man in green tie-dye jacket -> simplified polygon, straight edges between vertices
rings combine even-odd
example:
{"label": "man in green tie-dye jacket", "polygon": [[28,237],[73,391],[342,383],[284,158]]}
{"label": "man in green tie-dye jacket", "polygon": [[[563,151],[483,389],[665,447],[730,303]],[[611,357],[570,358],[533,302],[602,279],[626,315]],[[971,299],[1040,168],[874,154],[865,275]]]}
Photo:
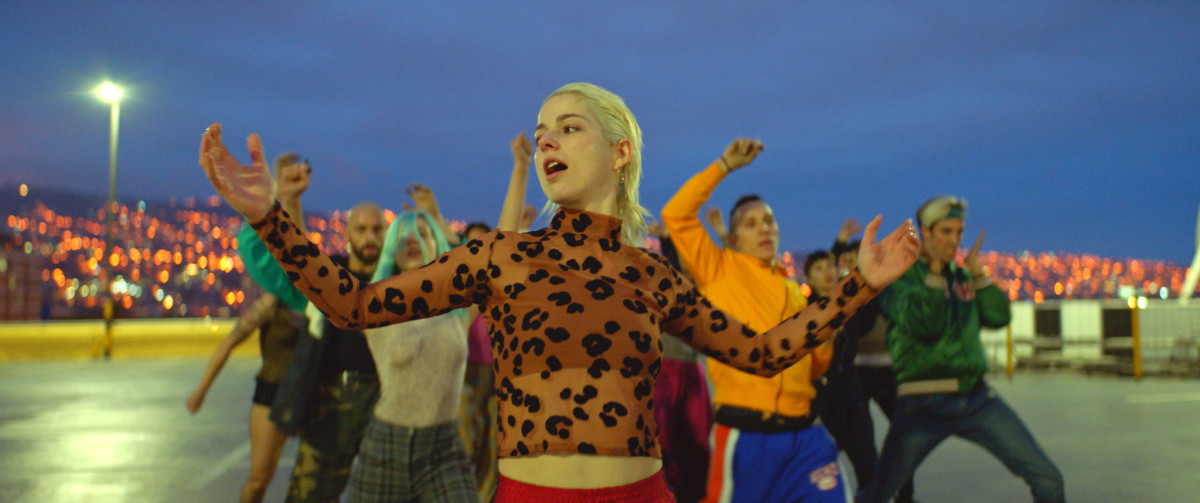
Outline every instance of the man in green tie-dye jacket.
{"label": "man in green tie-dye jacket", "polygon": [[1035,502],[1056,502],[1065,500],[1062,475],[1018,416],[984,381],[987,363],[980,340],[980,327],[1001,328],[1010,322],[1009,299],[993,282],[977,258],[983,237],[982,232],[960,266],[955,260],[963,234],[966,212],[965,200],[943,195],[925,202],[916,213],[923,240],[922,257],[899,279],[887,287],[880,298],[884,314],[891,325],[886,338],[896,374],[899,397],[874,477],[859,495],[859,502],[886,502],[935,446],[953,434],[982,446],[1029,485]]}

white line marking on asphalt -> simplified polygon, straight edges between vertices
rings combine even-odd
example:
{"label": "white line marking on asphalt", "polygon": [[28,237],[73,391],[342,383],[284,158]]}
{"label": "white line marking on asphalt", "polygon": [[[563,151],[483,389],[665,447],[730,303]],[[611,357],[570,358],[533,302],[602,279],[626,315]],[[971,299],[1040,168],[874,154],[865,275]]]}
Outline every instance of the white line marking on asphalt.
{"label": "white line marking on asphalt", "polygon": [[1200,392],[1171,392],[1167,393],[1160,393],[1129,395],[1127,397],[1127,402],[1133,404],[1171,403],[1179,402],[1200,401]]}
{"label": "white line marking on asphalt", "polygon": [[236,449],[232,451],[219,461],[213,466],[193,481],[193,489],[202,489],[239,463],[248,458],[250,451],[250,442],[246,441]]}

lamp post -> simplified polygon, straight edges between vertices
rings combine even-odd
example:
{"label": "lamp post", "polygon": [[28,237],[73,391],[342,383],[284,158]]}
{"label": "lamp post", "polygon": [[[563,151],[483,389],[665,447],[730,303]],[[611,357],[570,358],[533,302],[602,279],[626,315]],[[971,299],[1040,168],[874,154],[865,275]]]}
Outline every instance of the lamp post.
{"label": "lamp post", "polygon": [[112,259],[115,228],[115,214],[118,208],[116,197],[117,148],[118,144],[120,101],[123,95],[123,89],[108,81],[95,90],[95,94],[103,101],[111,104],[110,123],[109,175],[109,194],[106,211],[107,230],[103,260],[105,269],[103,314],[104,318],[104,334],[100,353],[106,359],[110,358],[113,345],[112,331],[114,308],[112,288],[113,278],[113,268]]}

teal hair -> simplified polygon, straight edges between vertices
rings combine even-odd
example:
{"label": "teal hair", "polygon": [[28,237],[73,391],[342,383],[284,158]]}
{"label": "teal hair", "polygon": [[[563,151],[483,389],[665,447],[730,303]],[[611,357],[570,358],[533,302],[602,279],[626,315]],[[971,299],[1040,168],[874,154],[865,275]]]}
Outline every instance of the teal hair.
{"label": "teal hair", "polygon": [[[387,229],[379,260],[371,281],[372,283],[380,281],[399,272],[394,270],[396,266],[394,256],[401,243],[406,242],[410,236],[417,236],[419,241],[423,259],[426,264],[430,263],[437,257],[447,252],[452,248],[449,243],[436,220],[426,212],[417,210],[404,212],[397,215]],[[419,238],[417,218],[423,219],[429,227],[434,238],[436,250],[427,250],[423,239]],[[458,309],[452,312],[455,316],[465,320],[468,315],[467,309]]]}

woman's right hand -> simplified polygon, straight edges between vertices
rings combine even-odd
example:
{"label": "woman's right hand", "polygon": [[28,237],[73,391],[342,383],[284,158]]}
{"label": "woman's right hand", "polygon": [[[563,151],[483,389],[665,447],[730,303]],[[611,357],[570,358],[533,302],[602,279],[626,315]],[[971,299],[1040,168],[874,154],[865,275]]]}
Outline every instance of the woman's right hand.
{"label": "woman's right hand", "polygon": [[221,128],[220,123],[215,123],[203,133],[199,156],[199,163],[219,195],[227,201],[233,209],[239,213],[249,222],[253,223],[262,220],[273,206],[275,198],[275,179],[271,174],[264,156],[261,141],[257,134],[251,134],[246,140],[252,164],[248,166],[243,165],[236,160],[222,143],[220,134]]}

